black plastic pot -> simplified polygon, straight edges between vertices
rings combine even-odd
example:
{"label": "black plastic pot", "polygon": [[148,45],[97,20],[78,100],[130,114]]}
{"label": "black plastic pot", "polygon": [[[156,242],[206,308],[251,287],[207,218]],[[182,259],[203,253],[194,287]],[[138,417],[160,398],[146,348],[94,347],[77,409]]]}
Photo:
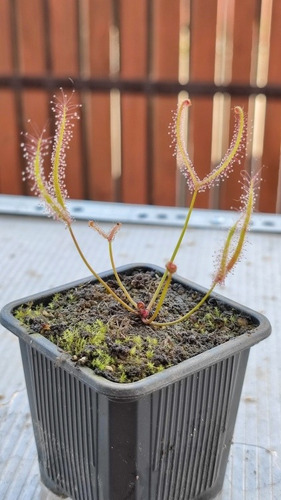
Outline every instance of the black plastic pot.
{"label": "black plastic pot", "polygon": [[[271,330],[270,324],[264,316],[214,294],[217,299],[252,317],[258,326],[254,330],[157,374],[140,381],[129,384],[117,384],[95,375],[90,369],[75,366],[68,355],[61,353],[56,346],[39,334],[28,334],[13,316],[13,310],[21,304],[31,301],[47,301],[53,294],[93,280],[88,278],[8,304],[1,310],[1,322],[19,338],[42,480],[45,485],[56,494],[65,495],[77,500],[174,500],[211,499],[221,490],[237,413],[250,347],[268,336]],[[205,290],[176,276],[176,281],[200,291]],[[120,271],[127,271],[141,265],[121,267]],[[154,266],[142,265],[146,269],[160,269]],[[103,273],[103,278],[110,276],[111,272]]]}

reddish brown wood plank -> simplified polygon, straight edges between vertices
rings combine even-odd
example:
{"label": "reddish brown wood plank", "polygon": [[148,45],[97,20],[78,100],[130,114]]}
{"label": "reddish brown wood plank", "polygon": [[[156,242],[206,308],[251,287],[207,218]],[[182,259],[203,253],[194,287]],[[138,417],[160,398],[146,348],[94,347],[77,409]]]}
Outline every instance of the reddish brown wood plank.
{"label": "reddish brown wood plank", "polygon": [[[172,111],[176,110],[177,106],[177,96],[159,96],[153,98],[152,109],[152,142],[153,148],[151,181],[151,203],[158,205],[175,205],[176,181],[176,164],[175,159],[172,155],[170,146],[171,140],[168,134],[168,127],[172,120]],[[152,22],[152,75],[155,80],[177,80],[178,76],[179,46],[179,0],[154,0],[153,5]]]}
{"label": "reddish brown wood plank", "polygon": [[90,0],[89,5],[89,40],[90,44],[89,49],[91,74],[96,77],[107,77],[109,73],[110,56],[109,51],[109,30],[112,23],[112,19],[111,0]]}
{"label": "reddish brown wood plank", "polygon": [[0,45],[1,49],[0,60],[0,73],[5,74],[10,73],[12,69],[12,44],[10,24],[10,10],[11,6],[9,0],[1,0],[0,5]]}
{"label": "reddish brown wood plank", "polygon": [[0,192],[8,194],[22,194],[22,176],[19,166],[20,162],[19,143],[21,139],[18,133],[16,114],[15,96],[11,90],[1,89],[0,92],[0,107],[1,111],[0,118],[0,149],[1,153],[0,174]]}
{"label": "reddish brown wood plank", "polygon": [[[77,2],[74,0],[61,0],[58,2],[55,0],[50,0],[48,5],[49,9],[50,27],[51,63],[52,73],[56,76],[65,76],[70,77],[78,75],[79,68],[78,59],[79,50],[78,47],[78,17]],[[67,173],[66,171],[68,191],[71,198],[83,198],[84,194],[84,188],[82,157],[82,149],[81,140],[80,123],[76,123],[74,136],[72,140],[67,162]],[[81,102],[81,98],[78,94],[74,94],[73,98],[73,102]]]}
{"label": "reddish brown wood plank", "polygon": [[[191,3],[191,30],[190,53],[190,81],[201,81],[213,82],[214,78],[216,32],[217,6],[217,0],[211,0],[207,2],[203,0],[196,0]],[[212,97],[197,97],[190,95],[192,102],[192,107],[190,111],[190,147],[195,168],[200,178],[204,178],[211,170],[211,158],[213,101]],[[210,192],[207,190],[198,197],[196,206],[205,208],[209,206],[210,201]]]}
{"label": "reddish brown wood plank", "polygon": [[263,165],[262,174],[262,182],[259,203],[259,210],[262,212],[269,212],[274,213],[276,210],[276,202],[278,181],[280,160],[280,150],[281,128],[280,115],[281,117],[281,103],[276,100],[271,100],[267,101],[264,141]]}
{"label": "reddish brown wood plank", "polygon": [[89,138],[88,142],[89,148],[89,193],[91,199],[103,201],[114,201],[113,190],[113,182],[111,174],[111,153],[110,130],[110,100],[108,95],[100,94],[93,94],[90,99],[90,125],[88,128]]}
{"label": "reddish brown wood plank", "polygon": [[18,48],[20,56],[20,69],[23,75],[24,74],[32,75],[31,74],[39,75],[45,72],[44,36],[43,21],[43,14],[41,4],[38,0],[25,0],[16,3],[17,7],[18,27]]}
{"label": "reddish brown wood plank", "polygon": [[243,3],[235,2],[234,7],[233,34],[233,47],[232,70],[232,83],[250,83],[251,68],[254,74],[255,73],[255,69],[252,58],[256,58],[257,49],[254,44],[255,40],[252,38],[256,31],[257,13],[257,4],[256,0],[244,0]]}
{"label": "reddish brown wood plank", "polygon": [[[16,103],[13,91],[4,89],[0,89],[0,149],[1,153],[0,172],[0,193],[15,194],[22,194],[22,182],[21,173],[19,167],[19,144],[20,138],[18,133],[16,111]],[[0,73],[6,75],[11,73],[13,64],[12,57],[10,14],[11,5],[9,0],[4,0],[0,2],[0,44],[1,48],[0,61]]]}
{"label": "reddish brown wood plank", "polygon": [[[49,112],[49,97],[44,90],[36,90],[30,89],[23,92],[23,104],[24,124],[25,128],[28,127],[33,129],[33,134],[36,134],[36,130],[39,135],[43,128],[47,128],[48,130],[47,134],[50,135],[49,120],[50,115]],[[30,127],[28,122],[30,119]]]}
{"label": "reddish brown wood plank", "polygon": [[[121,187],[122,201],[130,203],[148,203],[147,190],[147,101],[146,96],[128,95],[123,94],[121,98],[122,150],[122,168]],[[147,78],[147,1],[138,2],[137,0],[122,0],[120,4],[120,47],[121,67],[120,76],[125,79],[136,78]]]}
{"label": "reddish brown wood plank", "polygon": [[74,0],[49,0],[50,32],[50,41],[52,53],[52,71],[57,76],[68,76],[70,77],[77,74],[78,70],[78,34],[77,11],[77,2]]}
{"label": "reddish brown wood plank", "polygon": [[122,182],[121,186],[122,201],[128,203],[149,203],[147,185],[148,181],[147,177],[147,133],[146,129],[147,121],[147,98],[144,96],[123,96],[122,101]]}
{"label": "reddish brown wood plank", "polygon": [[[235,2],[234,7],[233,32],[232,81],[234,83],[251,84],[251,71],[255,72],[252,59],[255,54],[256,48],[255,44],[256,40],[252,39],[255,32],[256,14],[256,0],[245,0],[243,3]],[[241,186],[239,182],[241,179],[241,170],[249,170],[249,162],[244,154],[240,159],[242,163],[236,162],[230,177],[224,181],[221,187],[220,194],[220,209],[240,208]],[[247,117],[248,109],[248,98],[237,97],[231,99],[231,115],[230,134],[232,135],[234,128],[234,106],[241,106]]]}
{"label": "reddish brown wood plank", "polygon": [[[267,103],[265,127],[264,146],[263,163],[264,167],[262,173],[263,181],[259,204],[259,210],[263,212],[275,212],[276,208],[281,212],[281,207],[276,207],[276,203],[278,180],[280,173],[280,153],[281,131],[281,105],[280,100],[268,100]],[[281,44],[281,2],[278,0],[274,0],[273,5],[271,31],[269,67],[268,79],[268,83],[275,84],[280,86],[281,80],[280,48]]]}
{"label": "reddish brown wood plank", "polygon": [[[88,174],[88,182],[89,198],[104,201],[113,201],[114,197],[114,190],[111,172],[111,150],[110,127],[110,97],[108,93],[94,93],[88,97],[88,113],[86,113],[87,125],[87,137],[89,165]],[[112,23],[111,0],[91,0],[89,4],[89,67],[91,77],[96,78],[109,77],[110,67],[109,52],[109,47],[110,27]]]}

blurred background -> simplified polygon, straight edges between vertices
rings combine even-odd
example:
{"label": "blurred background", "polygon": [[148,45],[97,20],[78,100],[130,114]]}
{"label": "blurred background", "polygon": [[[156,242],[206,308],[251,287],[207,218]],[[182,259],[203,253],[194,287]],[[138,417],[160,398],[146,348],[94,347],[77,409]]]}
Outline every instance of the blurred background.
{"label": "blurred background", "polygon": [[[30,194],[27,183],[21,182],[24,164],[20,147],[20,132],[28,129],[28,118],[40,129],[47,125],[49,135],[53,133],[49,101],[61,86],[67,93],[75,89],[74,100],[82,103],[81,114],[68,157],[67,184],[70,198],[172,206],[187,206],[190,200],[184,179],[177,170],[168,129],[179,101],[188,96],[193,101],[187,119],[187,141],[190,155],[201,178],[219,163],[228,146],[233,126],[233,106],[242,105],[248,116],[248,131],[247,158],[243,160],[242,168],[250,172],[263,166],[262,175],[263,180],[256,208],[261,212],[281,213],[281,179],[280,156],[281,130],[281,0],[9,0],[0,0],[0,194]],[[200,195],[197,208],[227,209],[238,206],[239,192],[239,165],[233,175],[219,187]]]}

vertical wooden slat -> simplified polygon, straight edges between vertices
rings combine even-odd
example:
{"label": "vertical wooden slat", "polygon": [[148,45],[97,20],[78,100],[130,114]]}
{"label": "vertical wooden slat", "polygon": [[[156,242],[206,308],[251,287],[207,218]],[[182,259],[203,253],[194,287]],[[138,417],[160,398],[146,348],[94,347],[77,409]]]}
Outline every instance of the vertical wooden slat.
{"label": "vertical wooden slat", "polygon": [[22,74],[27,75],[39,75],[45,72],[44,40],[42,1],[34,0],[24,0],[20,2],[17,2],[18,16],[18,35],[19,45],[18,47],[20,59],[20,69]]}
{"label": "vertical wooden slat", "polygon": [[[17,31],[18,31],[17,40],[18,63],[21,74],[30,76],[44,74],[46,67],[45,53],[44,48],[45,48],[42,3],[35,0],[25,0],[22,2],[17,2],[17,18],[18,22]],[[22,112],[22,128],[36,137],[44,127],[48,129],[47,135],[49,135],[48,121],[49,115],[48,105],[49,95],[45,90],[36,90],[30,89],[21,91],[18,97],[21,101],[20,107]],[[46,169],[49,170],[49,164],[46,158]],[[28,182],[24,189],[28,192],[29,187]],[[31,123],[27,123],[30,119]]]}
{"label": "vertical wooden slat", "polygon": [[[232,74],[231,82],[235,84],[251,84],[251,74],[255,72],[255,68],[253,68],[253,57],[256,61],[256,47],[254,43],[253,36],[255,32],[256,14],[256,0],[246,0],[242,3],[238,2],[234,2],[233,37]],[[232,208],[240,208],[241,187],[238,181],[241,179],[241,170],[248,170],[247,162],[244,155],[241,159],[241,164],[237,162],[236,163],[230,177],[223,182],[220,191],[220,204],[219,208],[226,210]],[[241,106],[247,115],[248,109],[248,98],[239,96],[231,99],[231,123],[230,130],[232,135],[234,127],[234,115],[233,110],[235,106]],[[251,122],[248,127],[251,129]]]}
{"label": "vertical wooden slat", "polygon": [[[260,211],[271,212],[275,212],[276,208],[281,213],[281,206],[276,206],[278,179],[280,183],[280,152],[281,130],[281,104],[280,100],[271,99],[267,101],[265,128],[263,163],[264,167],[262,171],[262,177],[263,179],[259,205]],[[281,78],[280,50],[281,40],[281,2],[278,0],[274,0],[272,7],[272,22],[271,27],[270,50],[268,78],[268,83],[280,86]],[[280,192],[279,194],[279,203],[280,201]]]}
{"label": "vertical wooden slat", "polygon": [[[147,190],[147,115],[147,97],[144,95],[127,95],[123,93],[121,100],[122,147],[122,178],[121,183],[122,201],[130,203],[148,203]],[[126,79],[141,79],[147,77],[147,0],[140,2],[137,0],[122,0],[120,3],[120,56],[121,60],[120,77]]]}
{"label": "vertical wooden slat", "polygon": [[60,0],[59,2],[56,0],[49,0],[49,5],[50,25],[51,29],[50,38],[52,54],[52,70],[54,75],[59,76],[67,76],[76,75],[78,70],[78,66],[77,21],[77,4],[76,0]]}
{"label": "vertical wooden slat", "polygon": [[[44,38],[43,19],[43,13],[41,7],[41,2],[34,0],[25,0],[22,2],[17,2],[17,8],[16,17],[18,22],[17,31],[17,45],[16,50],[18,53],[17,59],[20,72],[25,75],[39,75],[45,72]],[[45,127],[48,119],[48,96],[44,90],[30,90],[21,90],[23,117],[23,125],[25,129],[27,124],[27,120],[31,120],[34,131],[38,129],[38,134],[42,128]]]}
{"label": "vertical wooden slat", "polygon": [[[19,149],[16,145],[18,134],[15,99],[12,91],[8,89],[0,89],[0,149],[1,153],[0,172],[0,193],[22,194],[22,185],[20,169],[18,168],[19,162]],[[1,0],[0,5],[0,45],[1,49],[0,60],[0,74],[11,74],[13,65],[12,60],[12,44],[10,20],[10,11],[11,5],[10,0]]]}
{"label": "vertical wooden slat", "polygon": [[1,0],[0,5],[0,44],[1,48],[0,61],[0,74],[9,74],[12,69],[12,43],[10,21],[10,14],[11,4],[9,0]]}
{"label": "vertical wooden slat", "polygon": [[[105,201],[113,201],[113,184],[111,174],[110,121],[110,97],[108,93],[97,92],[90,95],[88,100],[89,108],[89,112],[86,118],[88,121],[88,141],[89,165],[88,172],[89,176],[88,183],[88,192],[90,199]],[[92,78],[108,78],[110,69],[109,50],[109,36],[112,16],[110,0],[90,0],[89,5],[89,73]]]}
{"label": "vertical wooden slat", "polygon": [[[78,76],[79,67],[78,60],[78,21],[77,2],[74,0],[49,0],[50,39],[51,59],[51,71],[54,76],[65,76],[70,78],[73,76]],[[81,149],[81,141],[80,124],[76,122],[74,136],[71,142],[71,148],[67,157],[66,182],[68,189],[69,196],[73,198],[83,198],[83,174]],[[80,96],[76,93],[73,97],[73,102],[81,102]],[[59,94],[58,90],[55,94]]]}
{"label": "vertical wooden slat", "polygon": [[[18,61],[20,72],[25,75],[39,75],[45,72],[44,38],[43,19],[43,13],[41,7],[41,2],[34,0],[25,0],[22,2],[17,2],[17,9],[16,16],[18,21],[17,32],[18,30],[17,42]],[[23,129],[34,135],[39,135],[42,129],[47,126],[49,116],[48,105],[48,95],[45,90],[25,89],[21,90],[22,122]],[[28,121],[31,122],[29,126]]]}
{"label": "vertical wooden slat", "polygon": [[[176,163],[171,151],[170,144],[171,140],[168,134],[168,127],[172,120],[172,112],[177,108],[177,96],[158,96],[153,99],[152,143],[153,147],[152,169],[151,178],[152,185],[150,202],[154,204],[163,205],[175,205],[176,181]],[[152,63],[151,74],[155,80],[178,80],[179,47],[179,20],[180,6],[178,0],[154,0],[152,12]]]}
{"label": "vertical wooden slat", "polygon": [[0,118],[0,149],[1,153],[0,172],[0,193],[18,194],[22,194],[22,178],[20,168],[18,168],[20,163],[19,154],[19,150],[17,143],[20,139],[18,132],[16,113],[15,100],[13,94],[10,90],[2,89],[0,91],[0,107],[1,111]]}
{"label": "vertical wooden slat", "polygon": [[[190,54],[190,81],[210,82],[214,81],[215,50],[216,46],[216,29],[217,7],[217,0],[193,0],[191,3],[191,31]],[[203,178],[211,169],[212,120],[213,102],[212,97],[198,97],[190,95],[192,102],[192,106],[190,110],[190,133],[191,139],[190,144],[191,154],[195,168],[200,178]],[[209,207],[210,192],[207,190],[198,197],[196,207]]]}

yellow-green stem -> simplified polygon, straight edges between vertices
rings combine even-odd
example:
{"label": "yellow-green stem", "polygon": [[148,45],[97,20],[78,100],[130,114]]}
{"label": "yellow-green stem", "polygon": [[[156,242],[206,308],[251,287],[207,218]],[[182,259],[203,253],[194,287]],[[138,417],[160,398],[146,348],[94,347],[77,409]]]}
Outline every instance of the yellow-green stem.
{"label": "yellow-green stem", "polygon": [[169,262],[173,262],[175,259],[181,245],[182,241],[187,229],[190,219],[194,206],[198,192],[197,188],[193,193],[191,202],[188,211],[186,219],[179,238]]}
{"label": "yellow-green stem", "polygon": [[187,320],[192,314],[198,310],[209,297],[213,291],[216,285],[214,282],[212,286],[205,295],[199,302],[196,306],[183,316],[175,320],[167,322],[159,323],[161,322],[154,322],[150,323],[150,324],[156,327],[162,327],[171,326],[180,322]]}
{"label": "yellow-green stem", "polygon": [[172,279],[172,274],[170,273],[166,281],[161,294],[158,302],[154,312],[152,316],[148,319],[146,323],[150,324],[150,323],[154,321],[154,320],[158,315],[164,301]]}
{"label": "yellow-green stem", "polygon": [[[195,190],[193,194],[189,209],[183,227],[176,245],[172,255],[170,259],[170,263],[174,261],[181,245],[184,236],[187,230],[190,219],[194,206],[198,192],[198,190]],[[147,308],[148,311],[150,311],[158,297],[163,287],[165,282],[168,275],[168,271],[166,269],[152,298]]]}
{"label": "yellow-green stem", "polygon": [[157,298],[163,287],[165,282],[168,275],[168,274],[167,270],[165,270],[153,296],[152,297],[149,304],[147,308],[148,311],[150,311],[154,304],[157,299]]}
{"label": "yellow-green stem", "polygon": [[125,308],[129,311],[135,313],[136,313],[136,311],[123,301],[110,287],[95,271],[89,263],[85,257],[80,247],[76,238],[70,225],[68,223],[68,229],[70,233],[71,237],[80,256],[86,266],[93,275],[106,290]]}
{"label": "yellow-green stem", "polygon": [[129,293],[124,286],[119,276],[115,265],[112,247],[112,241],[108,241],[109,245],[109,252],[112,269],[114,273],[116,280],[119,286],[120,287],[130,303],[131,303],[136,310],[137,312],[137,305],[136,303],[130,295]]}

